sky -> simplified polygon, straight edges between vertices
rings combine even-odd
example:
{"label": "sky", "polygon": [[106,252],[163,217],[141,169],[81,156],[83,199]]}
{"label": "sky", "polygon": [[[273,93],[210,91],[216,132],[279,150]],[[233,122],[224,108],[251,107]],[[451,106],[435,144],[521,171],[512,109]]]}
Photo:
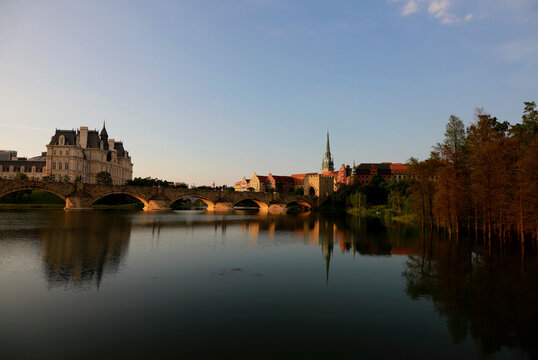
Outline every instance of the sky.
{"label": "sky", "polygon": [[435,0],[289,1],[282,0],[188,1],[49,1],[0,0],[0,149],[16,149],[20,156],[35,156],[44,151],[55,129],[101,128],[105,119],[109,137],[122,141],[132,157],[135,176],[148,176],[197,185],[216,183],[229,185],[254,173],[281,175],[320,171],[325,148],[326,132],[330,131],[331,149],[336,168],[354,162],[406,162],[410,157],[427,158],[433,145],[442,140],[445,124],[452,113],[469,125],[477,106],[503,121],[520,122],[524,101],[538,101],[538,0]]}

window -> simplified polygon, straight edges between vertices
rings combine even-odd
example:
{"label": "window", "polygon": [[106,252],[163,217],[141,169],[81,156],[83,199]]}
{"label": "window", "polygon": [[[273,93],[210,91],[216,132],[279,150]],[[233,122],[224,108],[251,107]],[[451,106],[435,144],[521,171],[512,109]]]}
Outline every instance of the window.
{"label": "window", "polygon": [[56,162],[52,162],[52,169],[55,170],[56,170]]}
{"label": "window", "polygon": [[62,170],[62,162],[58,162],[58,170]]}
{"label": "window", "polygon": [[68,170],[69,169],[69,165],[67,164],[69,164],[66,160],[65,165],[65,170]]}
{"label": "window", "polygon": [[56,151],[54,149],[53,154],[54,155],[56,155]]}
{"label": "window", "polygon": [[60,150],[59,153],[59,155],[62,155],[62,150]]}

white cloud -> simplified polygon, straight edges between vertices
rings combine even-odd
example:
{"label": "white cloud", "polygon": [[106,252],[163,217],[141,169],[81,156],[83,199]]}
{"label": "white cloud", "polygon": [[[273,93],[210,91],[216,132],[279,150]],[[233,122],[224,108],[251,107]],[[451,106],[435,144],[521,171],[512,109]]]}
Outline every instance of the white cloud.
{"label": "white cloud", "polygon": [[453,0],[388,0],[389,3],[396,3],[403,4],[401,7],[401,16],[408,16],[426,10],[430,15],[439,20],[441,24],[447,25],[460,23],[463,21],[468,22],[472,20],[473,16],[472,14],[468,14],[463,18],[452,13],[450,10]]}
{"label": "white cloud", "polygon": [[447,10],[450,6],[451,4],[450,0],[435,0],[431,1],[428,7],[428,12],[437,18],[441,18],[442,20],[447,17]]}
{"label": "white cloud", "polygon": [[402,15],[405,16],[412,14],[418,11],[418,4],[416,0],[409,0],[405,5],[402,10]]}

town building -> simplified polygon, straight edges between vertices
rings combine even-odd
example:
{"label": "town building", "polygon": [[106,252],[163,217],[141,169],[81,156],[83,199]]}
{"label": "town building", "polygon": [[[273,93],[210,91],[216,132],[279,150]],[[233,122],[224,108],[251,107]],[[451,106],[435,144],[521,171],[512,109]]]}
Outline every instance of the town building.
{"label": "town building", "polygon": [[17,151],[13,150],[0,150],[0,161],[11,160],[12,160],[17,157]]}
{"label": "town building", "polygon": [[28,176],[29,180],[41,180],[46,174],[46,153],[43,153],[39,156],[30,158],[22,157],[17,157],[17,152],[12,150],[0,150],[0,177],[6,179],[14,179],[18,173],[22,173]]}
{"label": "town building", "polygon": [[125,150],[122,142],[109,139],[105,124],[100,133],[96,130],[89,130],[84,125],[77,130],[57,130],[47,146],[46,161],[46,175],[55,180],[68,181],[79,180],[83,182],[92,184],[96,183],[96,177],[99,172],[108,172],[111,176],[113,185],[123,185],[128,180],[132,180],[133,166],[129,153]]}
{"label": "town building", "polygon": [[386,162],[380,163],[363,163],[356,166],[353,160],[353,166],[342,164],[338,171],[335,171],[333,158],[330,149],[329,133],[327,132],[326,150],[322,162],[321,173],[313,172],[315,173],[292,174],[291,176],[274,176],[270,172],[268,176],[262,176],[254,173],[251,179],[244,178],[235,184],[236,191],[250,191],[261,192],[265,191],[288,192],[302,188],[305,195],[321,196],[322,197],[328,196],[336,191],[342,186],[356,183],[365,184],[369,184],[374,176],[378,175],[387,182],[392,180],[399,181],[411,177],[407,164]]}
{"label": "town building", "polygon": [[371,182],[372,177],[377,175],[381,176],[384,180],[388,182],[392,180],[399,181],[405,179],[410,178],[409,170],[408,165],[399,163],[382,162],[384,163],[366,163],[360,164],[357,168],[357,174],[358,182],[362,184],[367,184]]}

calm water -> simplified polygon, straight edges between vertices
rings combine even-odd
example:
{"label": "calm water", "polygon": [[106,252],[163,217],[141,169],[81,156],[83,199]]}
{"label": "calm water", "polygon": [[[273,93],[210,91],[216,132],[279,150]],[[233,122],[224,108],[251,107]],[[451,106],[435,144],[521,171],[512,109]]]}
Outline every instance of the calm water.
{"label": "calm water", "polygon": [[535,257],[522,262],[521,257],[507,254],[493,256],[479,249],[437,238],[400,225],[384,226],[377,220],[350,218],[329,219],[316,215],[261,216],[245,212],[221,215],[190,211],[156,214],[125,212],[1,211],[0,216],[0,359],[37,359],[158,358],[182,355],[186,358],[329,358],[430,358],[448,359],[467,358],[518,359],[538,357],[538,271]]}

